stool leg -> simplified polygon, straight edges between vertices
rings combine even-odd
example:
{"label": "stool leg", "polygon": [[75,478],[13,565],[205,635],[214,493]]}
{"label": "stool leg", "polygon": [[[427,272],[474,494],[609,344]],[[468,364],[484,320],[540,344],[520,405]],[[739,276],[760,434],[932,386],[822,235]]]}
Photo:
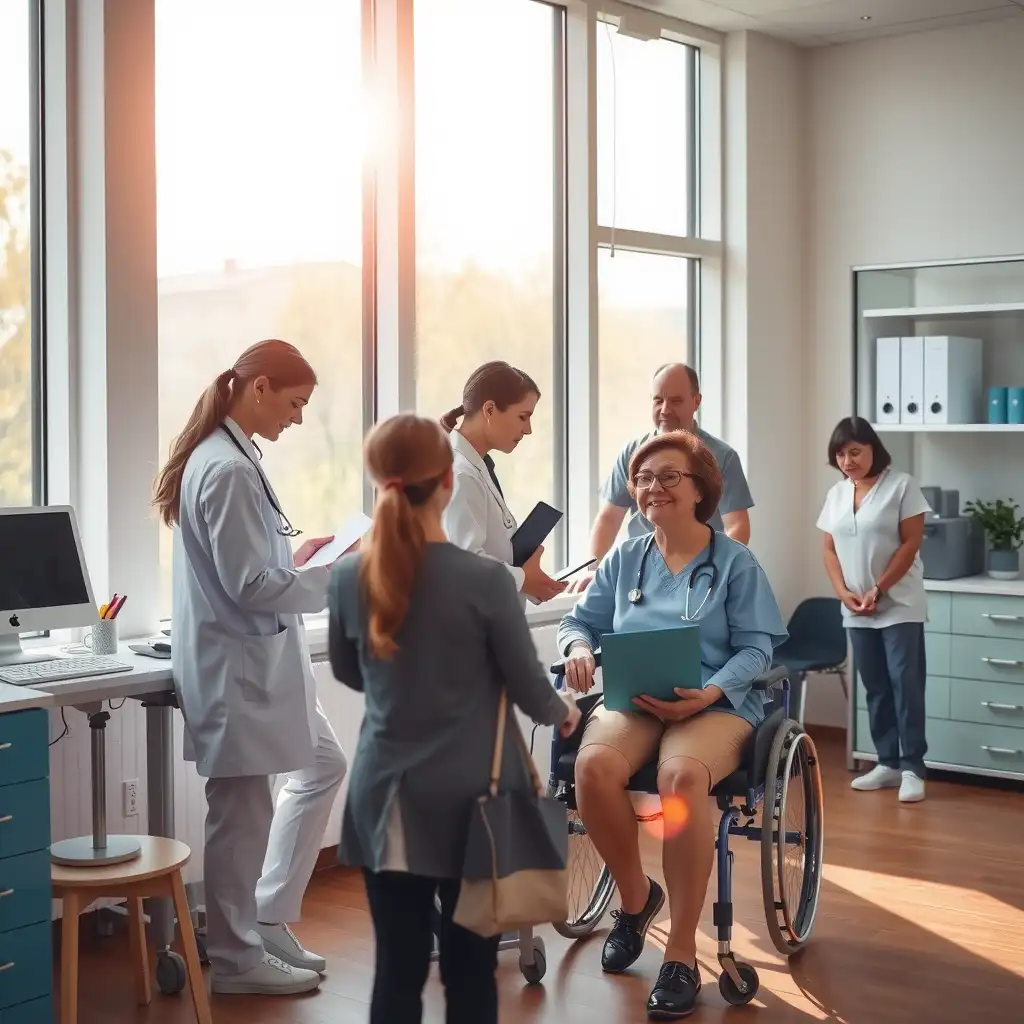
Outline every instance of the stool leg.
{"label": "stool leg", "polygon": [[213,1024],[201,966],[186,892],[180,871],[174,871],[170,877],[173,901],[179,925],[179,931],[182,951],[186,964],[188,982],[198,1024]]}
{"label": "stool leg", "polygon": [[149,962],[146,932],[143,914],[143,903],[140,897],[131,897],[128,901],[128,918],[130,943],[136,993],[138,1005],[143,1006],[148,1005],[152,999]]}
{"label": "stool leg", "polygon": [[60,1024],[77,1024],[79,956],[79,918],[82,904],[80,895],[73,891],[65,891],[62,895],[61,984],[60,1005]]}

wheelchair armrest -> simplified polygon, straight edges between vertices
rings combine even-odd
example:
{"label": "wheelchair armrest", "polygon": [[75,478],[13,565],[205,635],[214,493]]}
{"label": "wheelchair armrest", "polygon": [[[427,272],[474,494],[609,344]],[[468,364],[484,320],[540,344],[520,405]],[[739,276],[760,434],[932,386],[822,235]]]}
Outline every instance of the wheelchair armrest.
{"label": "wheelchair armrest", "polygon": [[[552,663],[550,667],[551,674],[559,681],[564,678],[565,668],[565,659],[563,658]],[[599,648],[593,652],[596,667],[601,667],[601,649]]]}
{"label": "wheelchair armrest", "polygon": [[562,755],[578,750],[581,742],[584,728],[590,713],[599,702],[603,700],[603,693],[592,693],[577,697],[576,703],[581,715],[579,723],[575,731],[569,737],[562,737],[556,729],[553,735],[551,759],[552,769]]}
{"label": "wheelchair armrest", "polygon": [[751,688],[755,690],[766,691],[777,688],[782,689],[787,688],[789,674],[789,670],[784,666],[778,666],[759,676],[751,682]]}

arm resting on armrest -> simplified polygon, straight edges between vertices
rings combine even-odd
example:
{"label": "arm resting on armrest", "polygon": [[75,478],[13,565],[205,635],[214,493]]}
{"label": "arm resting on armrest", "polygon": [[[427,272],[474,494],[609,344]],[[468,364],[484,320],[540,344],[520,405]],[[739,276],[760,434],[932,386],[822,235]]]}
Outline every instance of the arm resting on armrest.
{"label": "arm resting on armrest", "polygon": [[777,688],[782,689],[788,689],[789,669],[784,666],[778,666],[752,680],[750,685],[753,690],[766,691]]}

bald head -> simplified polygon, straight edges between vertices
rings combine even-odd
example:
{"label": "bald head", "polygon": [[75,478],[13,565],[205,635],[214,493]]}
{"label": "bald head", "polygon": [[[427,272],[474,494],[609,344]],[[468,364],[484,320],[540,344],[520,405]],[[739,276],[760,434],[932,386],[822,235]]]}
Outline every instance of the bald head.
{"label": "bald head", "polygon": [[695,370],[683,363],[671,363],[658,367],[652,383],[652,413],[655,426],[663,432],[681,429],[693,430],[695,412],[700,404],[699,378]]}

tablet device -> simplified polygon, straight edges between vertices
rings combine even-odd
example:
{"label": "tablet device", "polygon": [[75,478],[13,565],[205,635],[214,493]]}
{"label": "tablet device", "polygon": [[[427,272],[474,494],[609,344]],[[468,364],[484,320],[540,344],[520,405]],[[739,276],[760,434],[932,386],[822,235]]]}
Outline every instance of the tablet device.
{"label": "tablet device", "polygon": [[538,502],[529,515],[512,536],[513,557],[512,564],[521,568],[544,542],[562,518],[562,513],[544,502]]}
{"label": "tablet device", "polygon": [[591,557],[585,561],[566,569],[560,571],[552,577],[558,582],[562,582],[568,579],[576,573],[593,565],[598,559]]}
{"label": "tablet device", "polygon": [[605,708],[616,711],[640,711],[632,701],[635,696],[645,695],[665,701],[679,700],[674,688],[700,689],[702,685],[699,625],[694,624],[658,630],[608,633],[601,637],[602,671]]}

